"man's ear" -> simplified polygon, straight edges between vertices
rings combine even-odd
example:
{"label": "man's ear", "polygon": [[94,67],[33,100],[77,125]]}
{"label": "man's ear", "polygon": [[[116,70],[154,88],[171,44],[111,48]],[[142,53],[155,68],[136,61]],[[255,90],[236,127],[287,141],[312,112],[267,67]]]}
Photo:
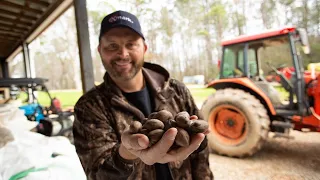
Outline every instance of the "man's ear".
{"label": "man's ear", "polygon": [[101,47],[100,42],[97,47],[97,49],[100,55],[101,55],[101,48],[100,50]]}
{"label": "man's ear", "polygon": [[145,54],[148,49],[148,47],[146,43],[144,41],[144,52]]}

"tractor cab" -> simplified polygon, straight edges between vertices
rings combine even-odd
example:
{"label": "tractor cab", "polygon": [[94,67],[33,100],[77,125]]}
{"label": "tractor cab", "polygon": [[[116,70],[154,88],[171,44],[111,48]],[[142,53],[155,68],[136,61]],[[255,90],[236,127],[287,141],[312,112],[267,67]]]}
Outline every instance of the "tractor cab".
{"label": "tractor cab", "polygon": [[303,99],[305,99],[304,94],[305,84],[303,76],[304,73],[303,64],[299,54],[301,49],[304,53],[308,54],[310,50],[305,30],[293,28],[286,28],[280,30],[270,31],[256,35],[244,36],[228,41],[222,42],[223,48],[223,56],[221,64],[220,79],[247,78],[266,95],[279,113],[284,115],[301,114],[305,114],[307,109]]}

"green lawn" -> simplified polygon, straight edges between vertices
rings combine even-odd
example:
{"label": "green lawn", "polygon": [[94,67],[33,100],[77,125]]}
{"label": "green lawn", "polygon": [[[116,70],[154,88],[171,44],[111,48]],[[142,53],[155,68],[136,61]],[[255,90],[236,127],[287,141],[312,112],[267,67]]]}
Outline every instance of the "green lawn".
{"label": "green lawn", "polygon": [[[74,106],[74,105],[81,96],[82,95],[82,91],[65,91],[61,90],[63,91],[52,91],[50,92],[51,96],[60,99],[62,106],[65,107]],[[202,101],[204,101],[208,96],[214,92],[215,91],[211,88],[205,89],[207,88],[190,88],[190,90],[194,98],[197,102]],[[43,92],[38,92],[38,99],[40,104],[44,106],[49,106],[50,102],[50,100],[47,94]],[[21,93],[19,99],[24,100],[26,99],[26,95],[25,93]]]}
{"label": "green lawn", "polygon": [[215,89],[211,88],[189,88],[192,95],[196,103],[197,102],[202,102],[206,100],[209,96],[215,92]]}
{"label": "green lawn", "polygon": [[[51,93],[52,97],[56,97],[60,100],[63,107],[67,107],[74,106],[74,105],[80,97],[82,95],[82,91],[68,91],[70,90],[64,91],[51,91]],[[196,102],[202,102],[208,97],[215,92],[215,90],[211,88],[195,87],[189,87],[190,91]],[[42,92],[39,92],[38,97],[39,102],[41,105],[48,106],[50,102],[48,97],[46,93]],[[282,99],[286,99],[288,97],[288,93],[282,88],[276,88],[279,92]],[[24,99],[26,98],[26,94],[21,94],[19,99]]]}
{"label": "green lawn", "polygon": [[[80,97],[82,95],[82,91],[52,91],[50,93],[53,99],[54,96],[60,100],[63,107],[67,107],[74,106],[74,105]],[[41,105],[45,106],[49,106],[50,104],[50,100],[46,92],[38,92],[38,100]],[[26,99],[26,94],[22,93],[21,95],[20,93],[20,99]]]}

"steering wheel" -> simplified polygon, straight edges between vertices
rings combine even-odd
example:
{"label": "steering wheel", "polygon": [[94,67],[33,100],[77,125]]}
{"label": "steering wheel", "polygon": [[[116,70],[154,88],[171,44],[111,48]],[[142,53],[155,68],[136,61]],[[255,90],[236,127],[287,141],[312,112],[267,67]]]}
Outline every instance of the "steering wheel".
{"label": "steering wheel", "polygon": [[275,67],[269,62],[267,62],[267,64],[272,70],[267,73],[270,74],[277,73],[275,74],[280,76],[280,74],[284,74],[280,71],[278,70],[281,69],[282,69],[286,67],[286,64],[282,64],[276,68],[277,67]]}
{"label": "steering wheel", "polygon": [[281,69],[287,67],[287,64],[283,64],[279,65],[277,69]]}
{"label": "steering wheel", "polygon": [[292,86],[288,79],[285,77],[283,73],[273,66],[268,62],[267,61],[267,65],[273,70],[271,71],[270,72],[274,71],[272,72],[275,72],[280,78],[280,82],[283,87],[288,91],[292,90],[293,87]]}

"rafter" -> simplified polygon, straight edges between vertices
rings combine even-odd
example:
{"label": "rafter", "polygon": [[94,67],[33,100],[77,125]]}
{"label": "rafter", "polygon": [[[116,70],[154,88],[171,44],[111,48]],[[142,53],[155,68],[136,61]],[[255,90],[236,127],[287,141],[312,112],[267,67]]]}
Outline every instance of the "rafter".
{"label": "rafter", "polygon": [[4,26],[0,26],[0,31],[5,31],[15,33],[23,33],[26,32],[20,29],[11,29],[10,27]]}
{"label": "rafter", "polygon": [[0,2],[0,6],[1,5],[9,6],[10,7],[19,9],[24,11],[28,11],[34,13],[39,14],[43,13],[43,11],[38,9],[35,9],[28,7],[17,4],[7,1],[1,0]]}
{"label": "rafter", "polygon": [[1,29],[3,27],[0,27],[0,34],[1,33],[7,33],[13,35],[19,36],[19,38],[22,34],[23,36],[23,32],[18,32],[10,30],[5,29]]}
{"label": "rafter", "polygon": [[[8,11],[4,9],[0,9],[0,14],[3,13],[1,14],[6,14],[14,16],[18,16],[21,14],[10,11]],[[31,20],[37,20],[37,17],[35,17],[24,14],[23,17],[24,19]]]}
{"label": "rafter", "polygon": [[5,46],[9,46],[12,45],[8,40],[4,40],[0,38],[0,43]]}
{"label": "rafter", "polygon": [[16,41],[20,39],[20,38],[9,37],[7,36],[0,35],[0,38],[5,40],[12,41]]}
{"label": "rafter", "polygon": [[22,27],[14,26],[14,25],[1,22],[0,21],[0,26],[3,26],[9,28],[17,29],[23,31],[28,31],[28,28],[26,27]]}
{"label": "rafter", "polygon": [[34,23],[27,22],[24,22],[18,19],[19,18],[14,19],[0,16],[0,20],[6,22],[16,24],[27,25],[25,26],[30,26]]}
{"label": "rafter", "polygon": [[47,7],[51,4],[50,3],[39,0],[27,0],[27,1],[32,3],[35,4],[36,4],[43,7]]}

